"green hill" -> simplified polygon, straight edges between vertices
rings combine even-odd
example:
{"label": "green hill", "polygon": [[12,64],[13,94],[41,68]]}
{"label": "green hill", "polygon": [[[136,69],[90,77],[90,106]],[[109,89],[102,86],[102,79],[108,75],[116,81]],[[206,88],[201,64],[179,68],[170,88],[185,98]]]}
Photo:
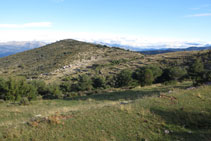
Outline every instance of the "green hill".
{"label": "green hill", "polygon": [[[105,73],[109,73],[116,72],[119,68],[115,68],[115,67],[109,70],[110,66],[115,65],[126,64],[121,67],[128,67],[126,62],[130,62],[130,67],[135,67],[139,64],[138,62],[143,56],[141,54],[117,48],[113,48],[105,46],[76,41],[77,40],[64,40],[51,44],[47,45],[43,47],[27,51],[3,58],[0,59],[0,75],[4,76],[8,76],[15,75],[25,76],[29,78],[38,78],[48,79],[50,75],[52,77],[49,79],[55,78],[61,77],[64,75],[72,74],[83,71],[86,72],[90,70],[94,67],[99,67],[98,68],[106,66],[109,68],[105,70]],[[106,70],[110,71],[108,72]]]}
{"label": "green hill", "polygon": [[[184,65],[194,58],[192,57],[200,52],[197,51],[175,53],[171,53],[154,55],[143,55],[139,53],[125,50],[123,49],[93,44],[69,39],[70,40],[64,40],[41,47],[6,57],[0,59],[0,76],[26,76],[28,79],[33,78],[38,79],[42,79],[49,82],[53,82],[61,79],[67,76],[73,76],[85,73],[90,75],[101,74],[106,75],[110,75],[115,74],[121,70],[126,68],[129,69],[135,69],[148,64],[157,64],[162,67],[168,66],[172,64]],[[200,51],[205,52],[207,51]]]}

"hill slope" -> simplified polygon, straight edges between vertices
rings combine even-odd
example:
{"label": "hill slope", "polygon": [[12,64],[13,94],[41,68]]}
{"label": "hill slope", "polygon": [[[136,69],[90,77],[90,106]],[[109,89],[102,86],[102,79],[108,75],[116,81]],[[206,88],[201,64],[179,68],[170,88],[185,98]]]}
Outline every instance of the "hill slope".
{"label": "hill slope", "polygon": [[[44,46],[45,47],[38,48],[20,53],[11,56],[5,57],[0,59],[0,75],[23,75],[29,77],[29,78],[34,77],[46,77],[50,75],[57,77],[61,77],[65,74],[76,73],[87,67],[91,68],[93,64],[107,65],[110,64],[120,64],[120,63],[134,60],[141,59],[142,55],[138,53],[124,50],[123,49],[107,47],[107,46],[98,45],[72,40],[63,40],[55,43]],[[131,66],[133,66],[133,62],[130,62]],[[137,64],[135,62],[134,66]],[[88,70],[83,70],[86,71]],[[117,70],[112,70],[115,71]]]}
{"label": "hill slope", "polygon": [[157,64],[161,67],[171,66],[172,65],[185,66],[192,61],[194,57],[201,56],[207,56],[205,65],[209,67],[211,62],[209,60],[211,53],[207,54],[208,51],[187,51],[178,53],[178,52],[154,55],[145,55],[135,52],[113,47],[110,47],[83,42],[78,41],[69,39],[70,40],[64,40],[41,47],[6,57],[0,59],[0,76],[25,76],[30,79],[31,78],[37,78],[45,80],[49,82],[57,82],[67,76],[76,76],[85,73],[89,75],[93,75],[100,74],[105,76],[115,74],[123,69],[135,69],[141,66],[151,64]]}

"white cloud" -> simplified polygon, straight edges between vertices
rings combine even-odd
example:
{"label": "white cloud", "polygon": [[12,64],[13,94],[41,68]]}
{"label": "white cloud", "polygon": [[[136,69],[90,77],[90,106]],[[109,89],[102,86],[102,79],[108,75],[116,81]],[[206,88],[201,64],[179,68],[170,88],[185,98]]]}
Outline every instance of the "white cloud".
{"label": "white cloud", "polygon": [[200,14],[196,14],[185,16],[188,17],[204,17],[211,16],[211,13],[202,13]]}
{"label": "white cloud", "polygon": [[210,7],[210,4],[206,4],[193,8],[189,8],[192,10],[197,10],[204,9]]}
{"label": "white cloud", "polygon": [[43,27],[51,27],[52,25],[52,23],[50,22],[35,22],[31,23],[19,24],[0,24],[0,28],[28,28]]}
{"label": "white cloud", "polygon": [[194,43],[198,43],[199,47],[201,44],[202,46],[208,42],[202,42],[199,40],[189,40],[187,41],[179,39],[163,38],[145,37],[141,37],[125,35],[103,34],[97,33],[73,32],[63,31],[41,30],[0,30],[0,42],[13,41],[34,41],[34,40],[38,41],[53,42],[64,39],[74,39],[82,41],[90,42],[95,43],[101,43],[105,44],[112,45],[112,46],[116,44],[125,47],[129,46],[132,48],[146,49],[149,48],[179,48],[192,46],[192,43],[195,47]]}

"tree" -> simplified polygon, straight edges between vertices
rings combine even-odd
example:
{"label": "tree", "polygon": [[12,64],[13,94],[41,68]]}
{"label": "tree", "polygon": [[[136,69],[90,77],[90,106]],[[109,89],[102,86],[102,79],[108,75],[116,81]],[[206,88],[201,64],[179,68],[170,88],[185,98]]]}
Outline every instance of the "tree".
{"label": "tree", "polygon": [[159,80],[161,83],[166,82],[173,81],[171,82],[175,81],[175,82],[182,79],[183,77],[187,75],[187,73],[186,69],[179,67],[170,67],[172,68],[167,68],[163,70],[163,74],[159,77]]}
{"label": "tree", "polygon": [[126,70],[123,70],[119,73],[117,74],[116,79],[116,86],[118,87],[129,86],[131,81],[132,81],[132,72],[130,70],[124,69]]}
{"label": "tree", "polygon": [[154,80],[153,74],[151,70],[152,69],[145,69],[143,72],[143,74],[141,78],[141,84],[142,86],[151,85]]}
{"label": "tree", "polygon": [[92,81],[90,77],[88,75],[84,74],[84,75],[79,76],[79,78],[77,86],[76,86],[79,91],[91,90],[92,88]]}
{"label": "tree", "polygon": [[10,77],[9,79],[5,81],[6,80],[1,80],[0,85],[0,91],[2,92],[1,97],[2,99],[6,100],[19,101],[24,97],[30,100],[36,99],[37,95],[37,90],[34,86],[29,83],[23,78],[14,78]]}
{"label": "tree", "polygon": [[0,78],[0,99],[4,99],[5,95],[7,92],[7,88],[6,81],[4,79]]}
{"label": "tree", "polygon": [[206,78],[205,72],[204,69],[204,65],[201,59],[202,58],[197,58],[191,66],[190,65],[189,71],[189,75],[191,78],[193,82],[193,85],[199,85],[203,83],[204,83],[204,82]]}
{"label": "tree", "polygon": [[106,88],[106,82],[104,77],[98,76],[93,79],[93,84],[94,88]]}
{"label": "tree", "polygon": [[173,67],[171,68],[170,68],[168,72],[169,73],[168,76],[169,74],[169,79],[172,80],[176,80],[177,81],[181,78],[187,74],[187,71],[184,69],[180,67]]}
{"label": "tree", "polygon": [[152,84],[154,80],[154,76],[153,75],[152,70],[146,67],[142,67],[144,68],[140,68],[135,72],[134,77],[134,78],[138,80],[141,85],[142,86],[151,85]]}
{"label": "tree", "polygon": [[159,66],[155,65],[150,65],[145,68],[147,68],[151,70],[153,75],[154,81],[157,82],[158,82],[158,78],[162,75],[163,71],[162,70]]}
{"label": "tree", "polygon": [[202,58],[197,58],[190,67],[189,70],[189,75],[193,77],[197,76],[202,72],[204,71],[204,65],[201,59]]}

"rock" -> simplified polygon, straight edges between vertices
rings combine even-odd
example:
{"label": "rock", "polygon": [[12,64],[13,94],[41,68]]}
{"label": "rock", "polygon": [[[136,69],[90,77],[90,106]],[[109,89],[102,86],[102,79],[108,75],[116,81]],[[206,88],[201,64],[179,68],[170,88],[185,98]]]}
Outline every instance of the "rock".
{"label": "rock", "polygon": [[168,130],[163,131],[166,133],[164,134],[169,134],[171,132]]}
{"label": "rock", "polygon": [[34,116],[36,117],[42,117],[42,115],[40,114],[36,115]]}
{"label": "rock", "polygon": [[191,87],[187,88],[187,90],[192,90],[196,88],[194,87]]}
{"label": "rock", "polygon": [[123,101],[119,104],[129,104],[129,102],[127,101]]}

